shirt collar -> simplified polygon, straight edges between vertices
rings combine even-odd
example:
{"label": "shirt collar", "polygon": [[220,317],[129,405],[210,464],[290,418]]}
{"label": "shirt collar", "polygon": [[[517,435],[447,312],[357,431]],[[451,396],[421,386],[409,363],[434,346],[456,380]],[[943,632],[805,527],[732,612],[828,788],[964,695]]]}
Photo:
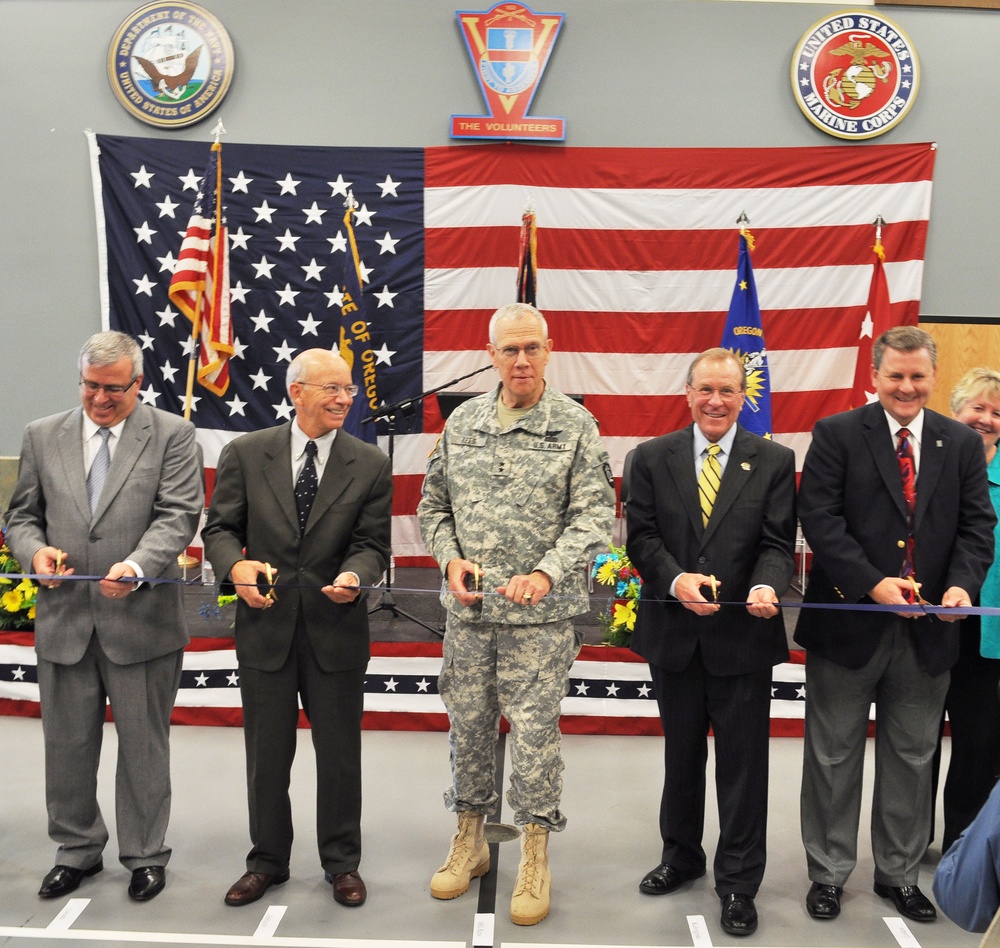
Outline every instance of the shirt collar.
{"label": "shirt collar", "polygon": [[[694,446],[694,454],[695,458],[699,458],[705,451],[709,444],[714,443],[708,441],[697,424],[693,424]],[[735,422],[724,435],[716,442],[720,447],[725,455],[731,455],[737,429],[737,425]]]}
{"label": "shirt collar", "polygon": [[890,432],[895,443],[898,439],[898,431],[903,427],[907,428],[913,440],[919,445],[922,443],[922,432],[925,415],[923,408],[918,414],[910,423],[904,426],[883,409],[888,423]]}
{"label": "shirt collar", "polygon": [[[102,427],[107,427],[98,425],[83,411],[83,442],[86,443],[90,441]],[[123,426],[127,420],[127,417],[115,425],[109,427],[112,439],[120,436]]]}
{"label": "shirt collar", "polygon": [[325,464],[333,444],[338,429],[333,429],[322,436],[310,439],[300,428],[296,419],[291,426],[291,451],[293,463],[298,463],[304,455],[306,446],[309,440],[313,440],[317,446],[317,451],[315,462],[321,467]]}

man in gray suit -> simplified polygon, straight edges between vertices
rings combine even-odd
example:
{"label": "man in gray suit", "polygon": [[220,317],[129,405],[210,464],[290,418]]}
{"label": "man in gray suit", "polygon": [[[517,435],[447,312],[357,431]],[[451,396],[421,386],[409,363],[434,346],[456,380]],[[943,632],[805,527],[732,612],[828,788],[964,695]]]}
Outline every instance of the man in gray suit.
{"label": "man in gray suit", "polygon": [[[793,573],[795,468],[792,450],[748,432],[736,423],[744,401],[746,378],[742,364],[726,349],[710,349],[700,354],[691,365],[685,389],[694,424],[638,446],[631,469],[627,553],[644,581],[631,648],[648,661],[665,737],[665,771],[660,813],[661,861],[640,883],[641,892],[662,896],[705,874],[706,856],[702,846],[708,730],[714,731],[720,833],[714,861],[715,889],[722,902],[721,926],[729,935],[750,935],[758,926],[754,900],[765,869],[768,759],[772,666],[788,658],[786,635],[775,602],[786,590]],[[740,604],[722,606],[715,599]]]}
{"label": "man in gray suit", "polygon": [[[140,578],[179,579],[178,558],[193,537],[203,505],[203,477],[196,448],[194,427],[180,418],[137,402],[143,376],[141,349],[130,337],[118,332],[100,332],[85,342],[79,360],[82,407],[28,424],[24,437],[17,483],[7,515],[7,542],[20,562],[48,579],[40,579],[35,636],[46,762],[46,792],[50,836],[59,844],[55,867],[46,875],[38,894],[44,898],[66,895],[103,868],[102,854],[109,836],[95,795],[107,699],[111,703],[119,745],[116,791],[116,818],[120,861],[131,873],[128,895],[141,902],[161,892],[170,851],[164,843],[170,808],[169,717],[179,686],[186,635],[179,584],[142,582]],[[61,581],[75,573],[105,577],[99,581]]]}
{"label": "man in gray suit", "polygon": [[[244,717],[251,844],[244,875],[226,892],[225,903],[237,907],[255,902],[272,886],[288,881],[293,830],[288,788],[297,735],[299,700],[310,723],[317,768],[317,829],[320,860],[337,902],[349,906],[362,906],[368,891],[358,871],[361,854],[361,728],[365,673],[370,654],[366,596],[359,587],[375,585],[389,564],[392,481],[388,456],[341,430],[357,390],[346,360],[322,348],[303,351],[289,366],[285,382],[296,411],[295,421],[239,437],[222,451],[204,537],[207,556],[219,576],[231,579],[239,597],[235,637]],[[269,597],[268,571],[279,586]]]}

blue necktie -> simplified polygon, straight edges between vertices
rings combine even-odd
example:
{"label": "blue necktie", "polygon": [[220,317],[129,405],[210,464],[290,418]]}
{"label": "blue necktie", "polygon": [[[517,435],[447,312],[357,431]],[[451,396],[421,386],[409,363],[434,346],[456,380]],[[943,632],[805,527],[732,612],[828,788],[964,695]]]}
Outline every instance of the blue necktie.
{"label": "blue necktie", "polygon": [[110,465],[109,440],[111,433],[109,428],[101,427],[98,431],[102,442],[94,459],[87,477],[87,489],[91,512],[95,510],[99,500]]}

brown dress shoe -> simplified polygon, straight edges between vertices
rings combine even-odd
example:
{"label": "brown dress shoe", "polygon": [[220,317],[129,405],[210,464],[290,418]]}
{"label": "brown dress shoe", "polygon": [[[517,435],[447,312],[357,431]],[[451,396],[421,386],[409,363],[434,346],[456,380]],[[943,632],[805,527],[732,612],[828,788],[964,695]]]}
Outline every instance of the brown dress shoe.
{"label": "brown dress shoe", "polygon": [[247,872],[230,888],[224,899],[226,904],[232,906],[239,906],[246,905],[259,900],[272,885],[279,885],[287,882],[290,876],[289,870],[285,869],[281,873],[273,874]]}
{"label": "brown dress shoe", "polygon": [[328,874],[332,883],[334,901],[346,906],[355,907],[363,905],[367,897],[367,890],[358,870],[348,872]]}

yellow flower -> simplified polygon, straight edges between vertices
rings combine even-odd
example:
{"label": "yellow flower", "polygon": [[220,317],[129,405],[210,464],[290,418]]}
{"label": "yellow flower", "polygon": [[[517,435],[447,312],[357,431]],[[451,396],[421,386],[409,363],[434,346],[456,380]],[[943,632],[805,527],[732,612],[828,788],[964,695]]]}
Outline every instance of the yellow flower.
{"label": "yellow flower", "polygon": [[5,610],[12,613],[20,610],[23,600],[23,596],[19,589],[16,588],[4,593],[0,599]]}
{"label": "yellow flower", "polygon": [[15,588],[21,591],[25,599],[29,598],[34,591],[35,587],[33,582],[29,579],[25,578]]}
{"label": "yellow flower", "polygon": [[29,609],[27,613],[28,619],[34,621],[36,617],[36,606],[32,605]]}
{"label": "yellow flower", "polygon": [[615,602],[613,610],[613,624],[617,626],[624,626],[630,631],[634,631],[636,616],[636,600],[629,600],[623,603]]}
{"label": "yellow flower", "polygon": [[614,585],[618,580],[618,574],[621,564],[610,560],[601,565],[598,569],[596,576],[598,582],[605,585]]}

